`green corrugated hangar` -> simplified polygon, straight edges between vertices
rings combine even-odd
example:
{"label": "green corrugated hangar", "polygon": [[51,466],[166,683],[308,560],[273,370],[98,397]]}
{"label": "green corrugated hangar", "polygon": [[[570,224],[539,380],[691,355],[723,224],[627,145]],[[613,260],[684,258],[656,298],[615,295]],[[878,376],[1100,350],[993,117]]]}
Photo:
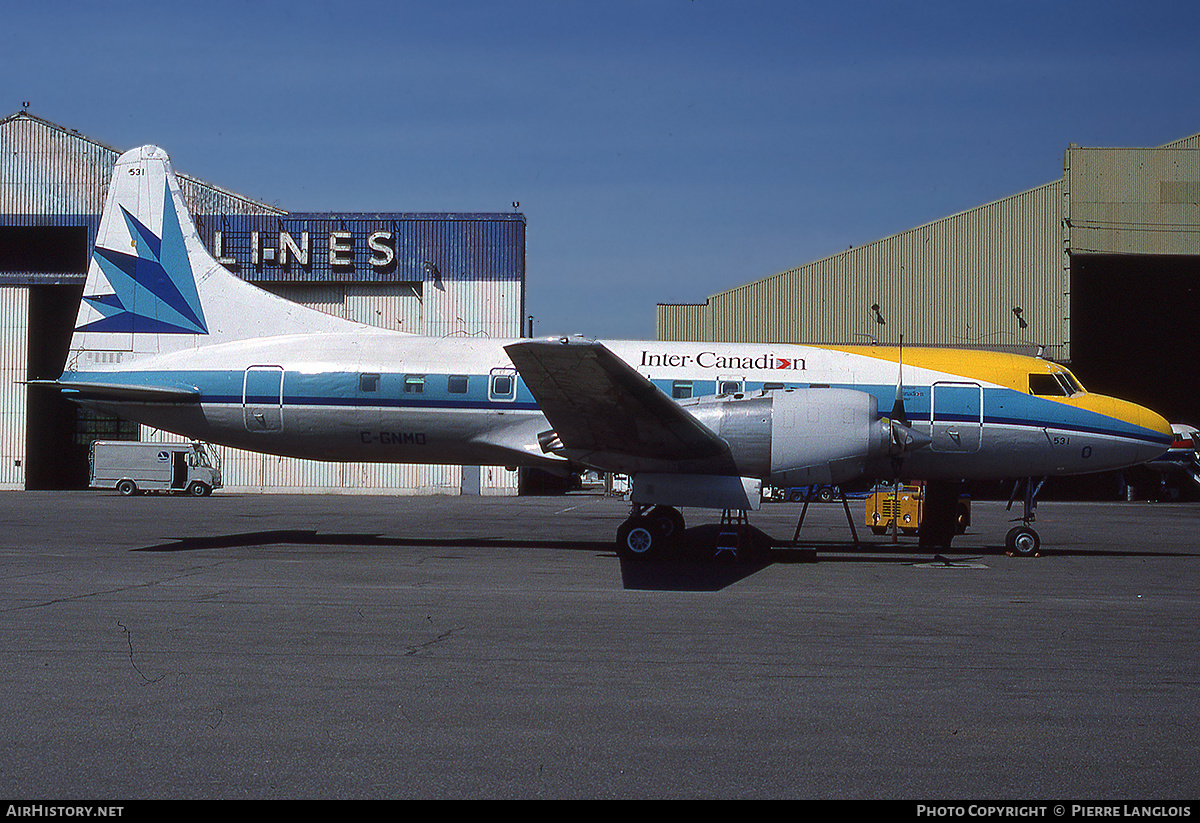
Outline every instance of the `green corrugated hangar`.
{"label": "green corrugated hangar", "polygon": [[1063,178],[1018,194],[716,294],[702,304],[657,306],[656,333],[660,340],[789,342],[838,345],[903,343],[1020,352],[1068,363],[1087,388],[1140,402],[1177,421],[1200,425],[1200,348],[1195,331],[1200,299],[1200,134],[1154,148],[1088,148],[1072,144],[1065,150]]}

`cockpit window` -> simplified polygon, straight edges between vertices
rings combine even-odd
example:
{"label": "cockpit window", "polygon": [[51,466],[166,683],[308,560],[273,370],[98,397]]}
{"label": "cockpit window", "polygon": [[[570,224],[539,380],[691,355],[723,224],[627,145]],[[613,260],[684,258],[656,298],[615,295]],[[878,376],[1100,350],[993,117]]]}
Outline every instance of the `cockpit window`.
{"label": "cockpit window", "polygon": [[1042,396],[1072,396],[1085,391],[1075,377],[1069,371],[1063,370],[1050,373],[1029,373],[1029,390],[1032,394]]}
{"label": "cockpit window", "polygon": [[1084,391],[1083,387],[1069,370],[1063,370],[1060,374],[1070,388],[1072,394],[1085,392]]}
{"label": "cockpit window", "polygon": [[1031,394],[1042,396],[1067,396],[1068,394],[1062,383],[1061,384],[1054,374],[1043,373],[1039,374],[1031,373],[1029,376],[1029,389]]}

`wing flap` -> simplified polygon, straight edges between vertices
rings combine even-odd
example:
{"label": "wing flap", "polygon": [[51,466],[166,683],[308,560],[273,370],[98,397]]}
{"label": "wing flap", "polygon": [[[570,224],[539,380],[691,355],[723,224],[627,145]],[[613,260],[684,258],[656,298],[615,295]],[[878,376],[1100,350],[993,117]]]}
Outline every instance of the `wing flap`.
{"label": "wing flap", "polygon": [[527,341],[506,346],[506,350],[561,443],[561,453],[583,462],[597,462],[598,455],[613,458],[637,458],[645,461],[698,463],[727,460],[729,445],[601,343],[566,338],[555,341]]}

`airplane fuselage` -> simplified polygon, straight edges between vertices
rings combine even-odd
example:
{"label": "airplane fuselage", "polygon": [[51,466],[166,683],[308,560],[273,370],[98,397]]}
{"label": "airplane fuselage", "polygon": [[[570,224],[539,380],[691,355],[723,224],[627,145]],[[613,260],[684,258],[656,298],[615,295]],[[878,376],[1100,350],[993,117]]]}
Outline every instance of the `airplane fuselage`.
{"label": "airplane fuselage", "polygon": [[[424,338],[380,330],[367,333],[321,333],[260,338],[203,346],[150,357],[112,370],[79,362],[62,381],[133,383],[197,388],[199,402],[95,403],[143,423],[205,441],[274,454],[322,460],[490,465],[563,466],[564,460],[539,448],[538,435],[551,428],[503,348],[512,341]],[[1054,396],[1032,394],[1028,375],[1064,372],[1060,367],[1030,357],[911,348],[903,352],[903,399],[913,429],[932,438],[929,447],[903,456],[904,476],[924,478],[992,478],[1105,471],[1154,458],[1170,444],[1157,417],[1134,404],[1069,388]],[[841,348],[791,345],[622,341],[604,345],[685,407],[693,398],[717,396],[736,401],[766,392],[819,388],[849,389],[874,396],[882,413],[891,408],[900,374],[900,352],[877,347]],[[878,460],[866,473],[889,478],[897,468],[891,460]]]}

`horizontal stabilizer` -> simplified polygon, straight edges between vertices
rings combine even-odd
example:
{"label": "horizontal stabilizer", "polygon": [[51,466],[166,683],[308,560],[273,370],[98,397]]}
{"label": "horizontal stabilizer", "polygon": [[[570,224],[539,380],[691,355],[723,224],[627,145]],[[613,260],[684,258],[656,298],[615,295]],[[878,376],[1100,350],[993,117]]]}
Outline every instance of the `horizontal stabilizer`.
{"label": "horizontal stabilizer", "polygon": [[725,464],[729,449],[728,444],[603,345],[597,342],[566,338],[559,340],[527,341],[504,347],[557,436],[554,449],[573,459],[622,471],[623,458],[640,458],[658,463],[676,461],[692,464],[716,459]]}
{"label": "horizontal stabilizer", "polygon": [[39,385],[57,388],[72,399],[117,402],[183,403],[200,401],[200,390],[193,386],[155,386],[49,380],[29,381],[30,385]]}

